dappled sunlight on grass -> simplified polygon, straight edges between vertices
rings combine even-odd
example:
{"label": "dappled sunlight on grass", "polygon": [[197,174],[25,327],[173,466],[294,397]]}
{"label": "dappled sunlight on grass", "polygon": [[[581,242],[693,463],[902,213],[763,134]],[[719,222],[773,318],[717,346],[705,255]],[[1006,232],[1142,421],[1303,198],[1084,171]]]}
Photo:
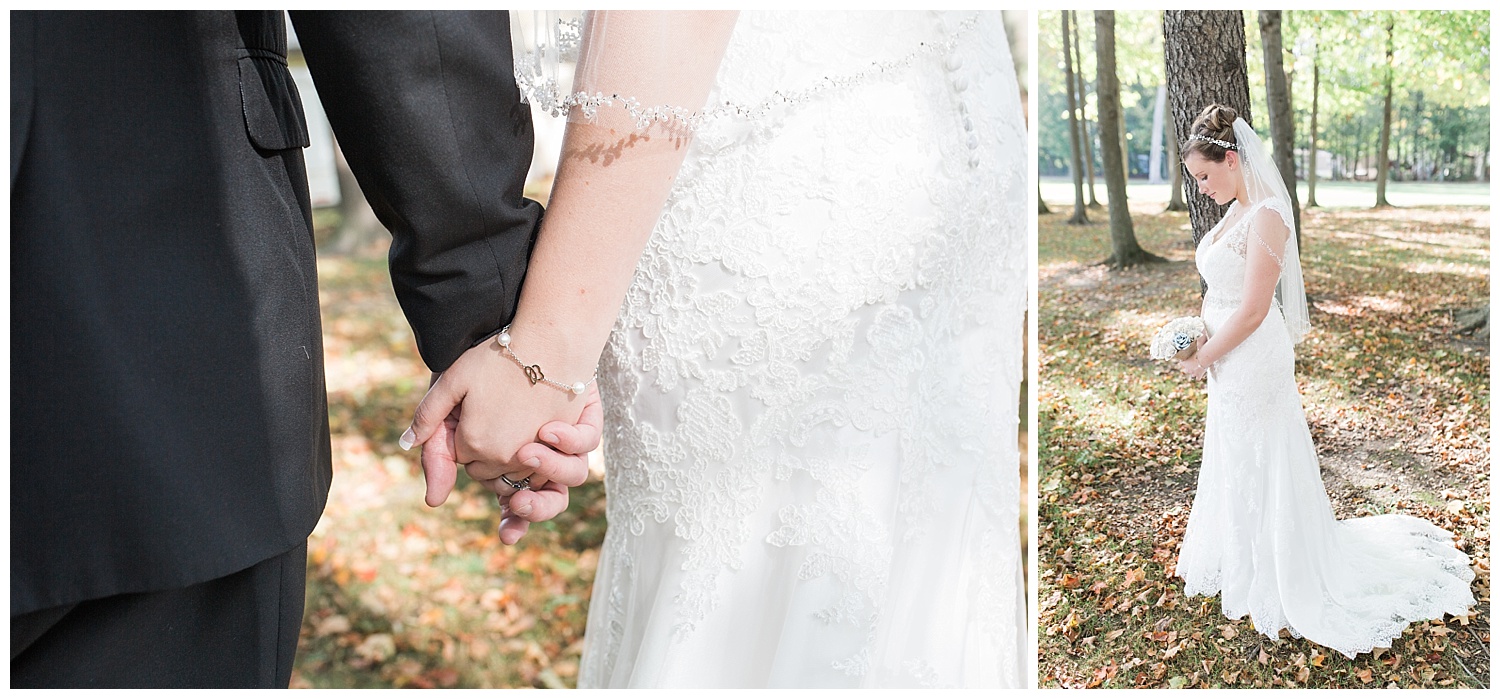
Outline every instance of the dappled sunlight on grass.
{"label": "dappled sunlight on grass", "polygon": [[1482,280],[1488,277],[1488,267],[1475,264],[1458,264],[1447,262],[1441,263],[1423,262],[1403,265],[1403,270],[1412,274],[1425,275],[1440,273],[1462,276]]}

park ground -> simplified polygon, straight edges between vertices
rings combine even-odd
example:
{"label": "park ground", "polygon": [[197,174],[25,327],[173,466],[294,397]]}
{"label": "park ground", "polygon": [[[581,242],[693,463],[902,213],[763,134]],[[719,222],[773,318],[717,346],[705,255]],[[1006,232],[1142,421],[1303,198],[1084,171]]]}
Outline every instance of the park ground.
{"label": "park ground", "polygon": [[1067,226],[1073,196],[1069,183],[1044,180],[1040,191],[1054,213],[1041,216],[1039,244],[1039,455],[1038,459],[1039,687],[1487,687],[1489,683],[1489,341],[1459,333],[1454,312],[1488,303],[1489,212],[1484,185],[1392,184],[1393,209],[1372,210],[1373,189],[1367,185],[1319,184],[1319,202],[1338,206],[1304,212],[1303,263],[1315,330],[1298,348],[1297,375],[1333,508],[1339,518],[1398,512],[1422,517],[1454,532],[1457,545],[1472,557],[1477,605],[1470,615],[1415,624],[1388,649],[1350,659],[1303,639],[1260,637],[1247,619],[1224,619],[1217,598],[1185,597],[1173,569],[1195,487],[1206,402],[1203,386],[1148,358],[1149,337],[1170,318],[1197,314],[1200,297],[1187,214],[1162,213],[1166,187],[1130,186],[1133,219],[1141,245],[1171,261],[1117,272],[1093,264],[1110,254],[1106,209],[1092,209],[1090,226]]}

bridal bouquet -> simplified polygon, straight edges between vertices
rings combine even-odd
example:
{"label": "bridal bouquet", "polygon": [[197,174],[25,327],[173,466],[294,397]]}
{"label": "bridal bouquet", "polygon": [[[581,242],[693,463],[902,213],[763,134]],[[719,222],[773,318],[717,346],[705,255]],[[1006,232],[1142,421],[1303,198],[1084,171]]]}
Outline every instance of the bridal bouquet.
{"label": "bridal bouquet", "polygon": [[1206,332],[1206,327],[1201,317],[1181,317],[1168,322],[1157,332],[1151,343],[1151,358],[1156,359],[1170,359],[1185,360],[1195,353],[1195,341]]}

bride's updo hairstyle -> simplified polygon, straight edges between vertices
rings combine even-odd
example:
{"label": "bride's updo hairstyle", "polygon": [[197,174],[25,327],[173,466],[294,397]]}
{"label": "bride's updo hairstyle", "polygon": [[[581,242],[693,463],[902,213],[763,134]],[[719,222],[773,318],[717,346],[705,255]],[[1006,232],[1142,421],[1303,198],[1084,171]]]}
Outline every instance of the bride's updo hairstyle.
{"label": "bride's updo hairstyle", "polygon": [[1185,160],[1189,155],[1196,153],[1214,163],[1224,162],[1227,151],[1235,148],[1236,139],[1233,130],[1233,125],[1238,116],[1236,110],[1228,106],[1217,104],[1211,104],[1205,108],[1195,120],[1191,126],[1187,143],[1181,147],[1180,158]]}

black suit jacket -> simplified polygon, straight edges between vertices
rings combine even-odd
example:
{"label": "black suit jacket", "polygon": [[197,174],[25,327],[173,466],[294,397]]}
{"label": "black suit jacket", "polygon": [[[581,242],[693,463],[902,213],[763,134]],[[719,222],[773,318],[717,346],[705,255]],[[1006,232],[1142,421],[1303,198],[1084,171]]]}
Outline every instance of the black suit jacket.
{"label": "black suit jacket", "polygon": [[[185,586],[235,572],[304,542],[324,508],[331,472],[311,210],[300,149],[309,143],[300,100],[286,65],[285,18],[279,11],[211,12],[12,12],[11,175],[12,328],[11,615],[114,594]],[[341,146],[366,196],[394,238],[389,262],[396,290],[429,367],[439,371],[512,315],[541,208],[520,196],[532,149],[531,123],[514,85],[505,13],[304,13],[293,14],[301,46]]]}

